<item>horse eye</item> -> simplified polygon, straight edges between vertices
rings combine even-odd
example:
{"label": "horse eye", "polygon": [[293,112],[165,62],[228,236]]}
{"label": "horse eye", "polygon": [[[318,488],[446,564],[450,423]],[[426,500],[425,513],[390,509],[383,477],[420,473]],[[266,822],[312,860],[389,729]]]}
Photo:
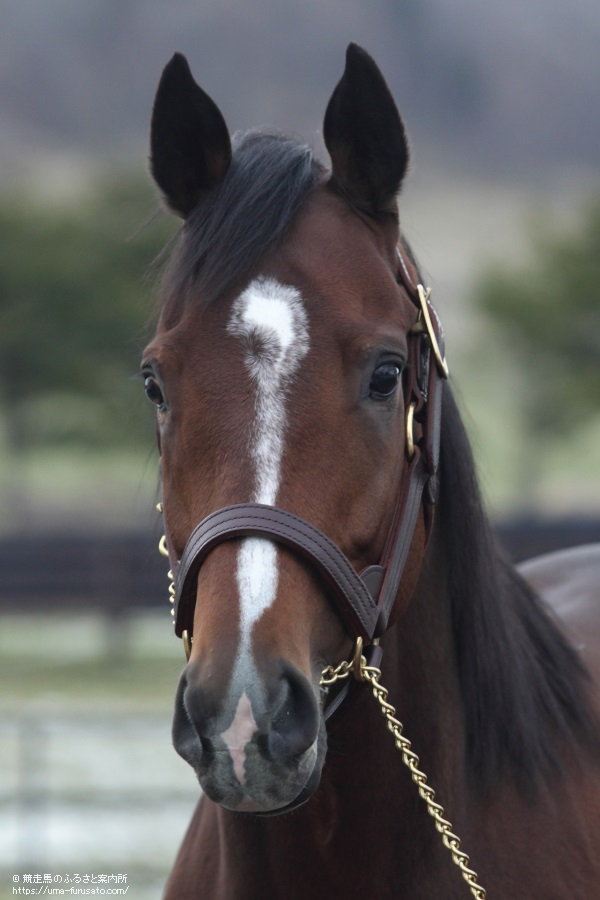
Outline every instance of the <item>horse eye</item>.
{"label": "horse eye", "polygon": [[401,370],[397,365],[390,363],[385,363],[378,366],[374,371],[372,375],[369,387],[369,392],[372,399],[379,400],[387,399],[393,395],[397,387],[400,378]]}
{"label": "horse eye", "polygon": [[159,408],[164,407],[165,403],[162,391],[155,377],[151,375],[146,375],[144,379],[144,389],[149,400]]}

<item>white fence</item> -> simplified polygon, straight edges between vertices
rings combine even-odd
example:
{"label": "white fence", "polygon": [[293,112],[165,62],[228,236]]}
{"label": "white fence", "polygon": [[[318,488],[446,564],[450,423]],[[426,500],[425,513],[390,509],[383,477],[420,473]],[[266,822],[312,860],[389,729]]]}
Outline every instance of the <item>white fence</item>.
{"label": "white fence", "polygon": [[137,900],[160,897],[162,886],[200,792],[190,768],[177,757],[171,745],[168,721],[147,715],[95,713],[86,715],[31,713],[14,715],[0,723],[0,898],[11,895],[13,877],[39,872],[65,876],[76,873],[128,873],[129,895]]}

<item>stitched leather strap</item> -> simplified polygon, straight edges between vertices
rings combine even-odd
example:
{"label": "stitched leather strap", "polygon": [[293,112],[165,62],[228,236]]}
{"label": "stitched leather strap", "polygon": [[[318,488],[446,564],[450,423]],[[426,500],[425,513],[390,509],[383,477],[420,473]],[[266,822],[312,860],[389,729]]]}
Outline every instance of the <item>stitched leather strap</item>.
{"label": "stitched leather strap", "polygon": [[309,561],[315,568],[333,596],[346,627],[352,637],[372,638],[379,613],[377,605],[366,585],[337,546],[321,531],[296,515],[279,508],[258,504],[240,504],[223,508],[208,516],[192,533],[185,547],[176,575],[175,628],[178,636],[185,630],[191,633],[196,595],[196,583],[199,569],[209,552],[224,540],[253,536],[267,537],[291,549]]}
{"label": "stitched leather strap", "polygon": [[420,449],[416,447],[414,456],[403,480],[401,496],[397,505],[396,516],[380,564],[385,574],[378,601],[379,615],[375,630],[372,637],[379,637],[386,631],[390,615],[397,596],[405,564],[413,538],[422,500],[423,490],[429,479]]}
{"label": "stitched leather strap", "polygon": [[[418,516],[423,488],[429,477],[424,466],[420,452],[417,447],[408,474],[406,496],[401,506],[402,516],[389,557],[382,560],[383,565],[369,567],[361,577],[336,545],[321,531],[296,515],[280,508],[256,504],[240,504],[222,508],[205,519],[194,530],[187,543],[176,571],[175,630],[178,637],[186,630],[192,633],[198,571],[212,549],[225,540],[254,536],[267,537],[293,550],[313,565],[329,590],[350,635],[368,641],[384,633],[396,597]],[[372,578],[373,573],[381,576]]]}

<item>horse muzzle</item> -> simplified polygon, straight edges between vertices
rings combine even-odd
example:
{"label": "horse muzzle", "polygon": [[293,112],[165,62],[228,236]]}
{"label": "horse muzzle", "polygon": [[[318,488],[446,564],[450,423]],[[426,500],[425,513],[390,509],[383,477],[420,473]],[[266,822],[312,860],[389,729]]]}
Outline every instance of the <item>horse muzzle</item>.
{"label": "horse muzzle", "polygon": [[243,679],[234,677],[224,703],[222,693],[210,689],[209,680],[199,677],[196,664],[191,661],[183,672],[177,692],[173,728],[173,742],[176,750],[194,769],[204,793],[216,803],[230,810],[262,814],[284,812],[308,800],[318,785],[326,751],[326,729],[318,698],[320,691],[295,667],[283,660],[271,665],[269,675],[248,672]]}

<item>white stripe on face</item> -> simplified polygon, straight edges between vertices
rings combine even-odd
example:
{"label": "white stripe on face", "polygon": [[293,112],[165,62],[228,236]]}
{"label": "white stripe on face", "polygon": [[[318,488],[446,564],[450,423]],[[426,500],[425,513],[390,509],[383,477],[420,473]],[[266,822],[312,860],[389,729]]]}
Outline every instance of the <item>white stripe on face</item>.
{"label": "white stripe on face", "polygon": [[245,747],[257,730],[250,702],[245,692],[240,697],[232,725],[221,735],[225,742],[232,758],[234,772],[241,785],[245,782]]}
{"label": "white stripe on face", "polygon": [[[252,282],[234,303],[227,331],[242,340],[247,349],[245,363],[255,388],[255,416],[251,431],[250,454],[254,470],[254,502],[275,505],[280,483],[286,421],[286,393],[309,346],[307,316],[297,289],[268,278],[258,278]],[[240,693],[231,724],[222,736],[232,758],[234,773],[242,785],[245,779],[245,748],[257,728],[247,690],[251,684],[254,692],[260,690],[260,680],[251,651],[251,631],[254,624],[275,600],[278,578],[276,545],[268,539],[248,538],[241,543],[237,558],[237,582],[240,600],[241,640],[230,683],[230,701],[233,706]]]}
{"label": "white stripe on face", "polygon": [[[271,279],[259,278],[252,282],[234,303],[228,328],[229,332],[243,339],[248,348],[245,362],[255,387],[255,416],[251,441],[251,457],[254,467],[255,486],[253,502],[275,505],[280,481],[286,421],[286,392],[309,348],[307,316],[298,290]],[[278,582],[276,548],[271,541],[258,538],[247,538],[239,550],[237,578],[240,595],[242,637],[248,640],[251,627],[274,600]]]}

